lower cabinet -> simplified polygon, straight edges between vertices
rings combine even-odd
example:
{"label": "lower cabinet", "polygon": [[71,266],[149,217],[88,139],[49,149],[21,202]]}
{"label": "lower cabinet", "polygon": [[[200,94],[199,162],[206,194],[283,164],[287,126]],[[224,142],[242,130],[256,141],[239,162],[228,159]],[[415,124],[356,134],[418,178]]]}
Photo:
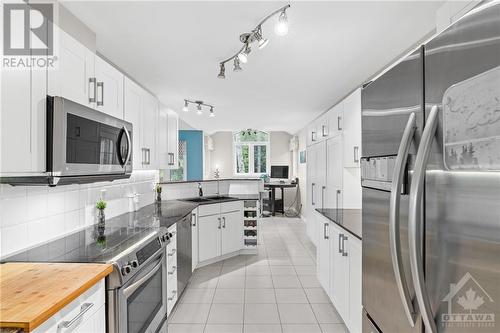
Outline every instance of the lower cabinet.
{"label": "lower cabinet", "polygon": [[361,241],[357,238],[337,225],[315,211],[314,218],[318,230],[317,263],[317,275],[318,279],[334,305],[346,324],[350,332],[356,333],[361,332],[362,312],[362,300],[361,296],[362,281],[362,264]]}
{"label": "lower cabinet", "polygon": [[194,210],[192,213],[191,227],[192,235],[192,268],[193,272],[194,270],[197,266],[199,261],[198,254],[198,225],[197,214],[197,210]]}
{"label": "lower cabinet", "polygon": [[198,208],[197,226],[198,252],[198,263],[202,263],[209,260],[241,250],[244,246],[243,235],[244,226],[243,217],[243,201],[237,201],[219,204],[203,205]]}
{"label": "lower cabinet", "polygon": [[170,239],[170,243],[166,246],[167,260],[167,316],[169,315],[176,303],[178,298],[178,291],[177,268],[177,231],[176,224],[174,224],[167,229],[172,235]]}
{"label": "lower cabinet", "polygon": [[86,333],[90,332],[97,333],[106,333],[106,324],[105,287],[104,278],[102,280],[89,289],[58,312],[48,319],[42,324],[32,331],[35,333],[54,333],[70,331],[76,333]]}

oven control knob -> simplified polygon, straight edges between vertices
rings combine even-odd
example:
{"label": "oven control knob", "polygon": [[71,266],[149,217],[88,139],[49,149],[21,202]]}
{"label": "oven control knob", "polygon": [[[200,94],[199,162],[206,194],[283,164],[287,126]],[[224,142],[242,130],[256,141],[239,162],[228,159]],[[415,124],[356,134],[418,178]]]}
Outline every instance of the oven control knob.
{"label": "oven control knob", "polygon": [[122,267],[121,272],[122,270],[122,275],[124,275],[124,276],[130,273],[131,271],[131,267],[130,265],[126,265]]}
{"label": "oven control knob", "polygon": [[173,237],[173,234],[171,233],[168,234],[170,239],[171,238]]}
{"label": "oven control knob", "polygon": [[162,242],[166,242],[168,240],[168,236],[165,234],[160,237],[160,238]]}
{"label": "oven control knob", "polygon": [[137,260],[133,260],[129,262],[129,265],[133,268],[137,268],[139,265]]}

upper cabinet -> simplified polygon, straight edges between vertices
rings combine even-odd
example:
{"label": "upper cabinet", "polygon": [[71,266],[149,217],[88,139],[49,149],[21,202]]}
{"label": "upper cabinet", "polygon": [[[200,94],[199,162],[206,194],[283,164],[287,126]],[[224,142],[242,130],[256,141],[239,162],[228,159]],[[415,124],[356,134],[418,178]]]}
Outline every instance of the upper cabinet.
{"label": "upper cabinet", "polygon": [[95,64],[96,108],[100,111],[117,118],[123,119],[124,115],[123,110],[123,93],[124,75],[111,65],[99,57],[95,55]]}
{"label": "upper cabinet", "polygon": [[158,169],[174,169],[178,168],[178,115],[173,111],[162,105],[160,105],[158,123]]}
{"label": "upper cabinet", "polygon": [[330,134],[331,137],[334,137],[343,133],[344,123],[344,100],[343,100],[330,109],[327,114]]}
{"label": "upper cabinet", "polygon": [[124,120],[132,123],[133,127],[133,152],[132,156],[133,170],[142,169],[144,156],[141,153],[141,108],[143,89],[134,82],[126,77],[125,76],[124,83]]}
{"label": "upper cabinet", "polygon": [[152,95],[147,92],[144,92],[141,105],[141,150],[143,169],[158,169],[157,160],[158,153],[156,145],[156,139],[158,111],[158,107],[159,105],[157,99]]}
{"label": "upper cabinet", "polygon": [[124,76],[121,72],[93,53],[73,38],[63,31],[59,29],[59,48],[58,67],[48,73],[48,94],[52,96],[61,96],[81,104],[95,109],[120,119],[124,118],[123,109],[123,88]]}
{"label": "upper cabinet", "polygon": [[170,110],[168,113],[168,148],[169,162],[168,167],[172,169],[178,169],[178,145],[179,147],[178,132],[179,125],[178,122],[178,114]]}
{"label": "upper cabinet", "polygon": [[343,115],[343,131],[344,153],[344,167],[360,167],[361,141],[361,89],[357,89],[345,99],[343,101],[343,106],[344,110]]}

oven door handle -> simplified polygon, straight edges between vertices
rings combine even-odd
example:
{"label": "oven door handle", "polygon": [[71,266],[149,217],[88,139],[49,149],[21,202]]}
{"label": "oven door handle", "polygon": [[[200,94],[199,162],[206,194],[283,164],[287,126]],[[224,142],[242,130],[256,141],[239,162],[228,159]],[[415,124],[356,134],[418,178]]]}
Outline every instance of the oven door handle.
{"label": "oven door handle", "polygon": [[126,298],[127,298],[133,294],[138,288],[146,282],[162,267],[163,263],[163,259],[164,255],[163,254],[159,257],[159,261],[151,270],[151,271],[137,281],[132,284],[124,289],[123,293]]}

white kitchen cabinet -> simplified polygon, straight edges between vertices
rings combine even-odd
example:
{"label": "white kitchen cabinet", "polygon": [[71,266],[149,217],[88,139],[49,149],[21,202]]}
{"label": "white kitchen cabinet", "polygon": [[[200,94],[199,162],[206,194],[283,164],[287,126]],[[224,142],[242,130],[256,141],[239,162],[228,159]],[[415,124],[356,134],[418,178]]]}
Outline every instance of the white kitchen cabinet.
{"label": "white kitchen cabinet", "polygon": [[243,213],[240,209],[239,211],[235,211],[221,214],[222,221],[221,242],[221,247],[222,255],[235,252],[242,249],[243,245]]}
{"label": "white kitchen cabinet", "polygon": [[168,316],[176,304],[178,297],[178,286],[177,271],[178,267],[177,258],[177,225],[173,224],[168,228],[168,232],[171,234],[170,241],[167,245],[165,251],[166,251],[167,259],[166,268],[167,266],[167,286],[166,290],[167,296],[167,314]]}
{"label": "white kitchen cabinet", "polygon": [[306,196],[307,200],[306,207],[306,228],[307,234],[309,238],[314,244],[317,237],[316,232],[316,225],[314,217],[314,211],[316,208],[316,204],[315,199],[317,195],[317,186],[315,182],[316,176],[316,170],[317,150],[314,146],[307,147],[307,181]]}
{"label": "white kitchen cabinet", "polygon": [[158,129],[157,142],[157,160],[159,169],[169,169],[170,156],[168,153],[168,111],[165,106],[161,105],[160,104],[158,112],[158,124],[157,131]]}
{"label": "white kitchen cabinet", "polygon": [[133,169],[138,170],[143,168],[143,161],[144,155],[141,149],[141,134],[142,130],[141,125],[141,103],[144,90],[138,85],[127,77],[125,77],[124,82],[124,119],[133,124],[133,153],[132,155]]}
{"label": "white kitchen cabinet", "polygon": [[95,67],[96,89],[96,109],[102,112],[117,118],[122,119],[124,118],[123,102],[123,93],[124,75],[114,67],[98,56],[95,56]]}
{"label": "white kitchen cabinet", "polygon": [[348,96],[343,102],[344,109],[343,114],[343,132],[344,154],[343,162],[345,167],[349,168],[352,167],[360,167],[361,149],[361,89],[356,89],[353,93]]}
{"label": "white kitchen cabinet", "polygon": [[206,216],[198,216],[198,234],[203,236],[199,237],[198,250],[199,255],[198,256],[199,262],[201,262],[215,258],[221,255],[221,227],[222,220],[219,214],[214,215]]}
{"label": "white kitchen cabinet", "polygon": [[349,287],[348,262],[348,258],[344,255],[343,246],[345,243],[345,231],[338,227],[332,222],[330,222],[331,232],[330,231],[331,238],[330,257],[331,255],[330,278],[330,290],[329,294],[337,310],[345,321],[348,316],[349,305],[348,300],[349,294],[348,285]]}
{"label": "white kitchen cabinet", "polygon": [[314,219],[317,226],[318,233],[318,241],[316,255],[317,253],[317,258],[316,262],[317,266],[317,276],[320,283],[324,290],[328,292],[330,288],[330,223],[328,219],[315,212],[314,215]]}
{"label": "white kitchen cabinet", "polygon": [[179,126],[178,123],[178,115],[173,110],[169,110],[167,115],[168,117],[168,146],[167,144],[168,149],[167,152],[169,157],[168,162],[168,168],[174,169],[178,169],[178,148],[179,144],[178,135],[178,130]]}
{"label": "white kitchen cabinet", "polygon": [[192,213],[191,227],[192,235],[192,268],[193,272],[194,270],[197,266],[199,261],[198,242],[199,242],[198,235],[198,220],[196,211],[195,209]]}
{"label": "white kitchen cabinet", "polygon": [[95,72],[95,54],[69,35],[54,25],[54,29],[58,29],[59,43],[59,53],[57,61],[57,68],[51,70],[48,74],[48,94],[52,96],[61,96],[83,105],[93,108],[96,108],[96,96],[97,82]]}
{"label": "white kitchen cabinet", "polygon": [[347,241],[347,253],[349,260],[349,319],[346,324],[351,332],[362,332],[362,256],[362,245],[360,240],[350,235]]}
{"label": "white kitchen cabinet", "polygon": [[157,139],[156,134],[158,114],[158,102],[154,96],[145,91],[142,97],[141,110],[141,153],[143,168],[151,170],[157,168],[157,158],[156,143]]}
{"label": "white kitchen cabinet", "polygon": [[317,135],[318,141],[326,140],[329,136],[329,132],[328,114],[326,113],[322,115],[315,121],[315,128],[317,132]]}
{"label": "white kitchen cabinet", "polygon": [[[56,313],[35,329],[32,331],[35,333],[58,333],[66,330],[79,333],[106,333],[105,300],[105,293],[104,278],[74,300]],[[71,326],[66,328],[58,327],[65,323],[69,325],[73,318],[80,317]]]}
{"label": "white kitchen cabinet", "polygon": [[337,209],[342,207],[343,174],[342,149],[342,136],[338,135],[327,140],[326,145],[326,163],[322,166],[326,171],[326,177],[327,181],[326,190],[325,208],[333,208]]}
{"label": "white kitchen cabinet", "polygon": [[330,109],[327,114],[328,118],[329,129],[330,133],[330,137],[334,137],[343,133],[344,127],[344,101],[341,101]]}

